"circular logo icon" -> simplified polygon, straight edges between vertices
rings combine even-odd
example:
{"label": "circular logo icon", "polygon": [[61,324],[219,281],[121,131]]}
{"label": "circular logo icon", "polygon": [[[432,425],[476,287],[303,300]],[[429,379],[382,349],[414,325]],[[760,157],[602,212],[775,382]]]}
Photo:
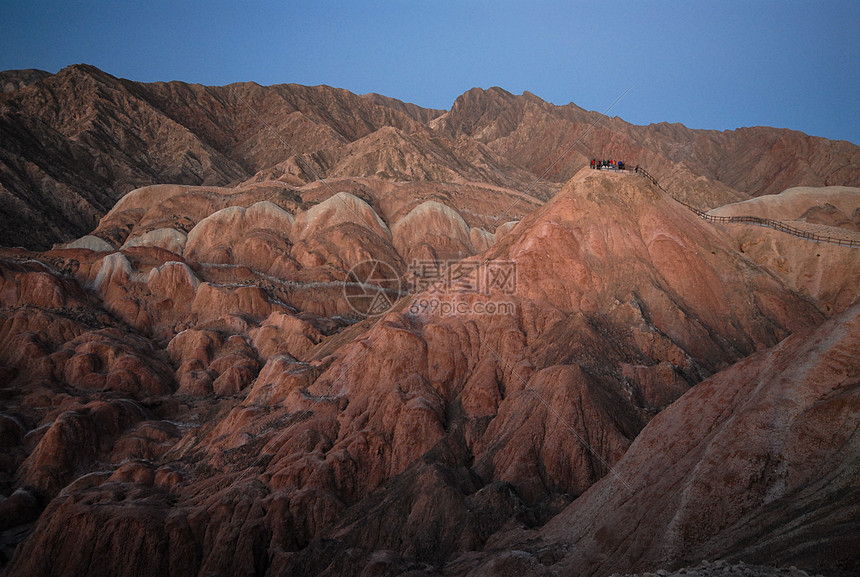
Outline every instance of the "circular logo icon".
{"label": "circular logo icon", "polygon": [[387,263],[370,259],[360,262],[352,267],[348,272],[343,288],[345,298],[352,310],[362,316],[368,317],[381,315],[388,311],[403,294],[401,290],[401,279],[396,270]]}

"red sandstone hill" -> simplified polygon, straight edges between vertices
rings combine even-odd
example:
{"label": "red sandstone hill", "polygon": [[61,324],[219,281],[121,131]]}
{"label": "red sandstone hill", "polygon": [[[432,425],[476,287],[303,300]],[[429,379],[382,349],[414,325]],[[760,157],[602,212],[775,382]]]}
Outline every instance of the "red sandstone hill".
{"label": "red sandstone hill", "polygon": [[[236,187],[158,185],[138,189],[123,197],[90,233],[65,247],[42,253],[5,249],[0,260],[0,321],[2,536],[8,575],[208,574],[315,575],[369,574],[454,575],[537,575],[559,570],[599,573],[609,552],[641,542],[674,518],[677,529],[611,567],[649,570],[716,555],[837,570],[856,564],[841,526],[851,521],[848,465],[856,460],[849,398],[857,367],[852,356],[856,306],[834,318],[826,296],[801,295],[744,253],[726,227],[707,223],[638,174],[583,170],[545,205],[501,187],[353,178],[291,186],[282,182],[252,182]],[[410,258],[458,266],[441,285],[423,281],[385,314],[356,322],[349,303],[350,268],[370,258],[408,278]],[[803,547],[818,538],[847,552],[840,556],[813,556]],[[490,227],[515,202],[519,222]],[[809,471],[823,471],[833,483],[815,484]],[[651,492],[628,499],[618,485]],[[810,510],[817,521],[807,529],[800,521]],[[515,277],[473,276],[489,270]],[[733,463],[730,476],[719,471],[722,462]],[[626,521],[643,518],[635,532]]]}
{"label": "red sandstone hill", "polygon": [[5,71],[0,104],[0,181],[0,245],[43,249],[85,234],[129,190],[150,184],[229,185],[249,179],[281,180],[295,186],[326,177],[372,177],[405,181],[483,182],[520,190],[545,200],[593,157],[618,157],[646,167],[681,198],[706,209],[793,186],[858,185],[858,146],[770,128],[752,128],[728,132],[698,131],[675,125],[636,126],[570,105],[554,106],[529,93],[517,97],[498,88],[471,90],[456,100],[450,111],[429,110],[377,95],[360,95],[324,86],[234,84],[218,88],[174,82],[145,84],[118,79],[89,65],[74,65],[52,75],[35,71]]}

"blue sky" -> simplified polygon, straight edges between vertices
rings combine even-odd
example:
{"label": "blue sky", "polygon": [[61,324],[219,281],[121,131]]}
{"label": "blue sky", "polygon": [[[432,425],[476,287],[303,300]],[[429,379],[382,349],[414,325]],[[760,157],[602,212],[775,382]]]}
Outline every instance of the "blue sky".
{"label": "blue sky", "polygon": [[0,69],[38,68],[54,72],[73,63],[87,62],[113,75],[140,81],[177,80],[214,85],[236,82],[326,84],[360,93],[375,92],[428,107],[449,109],[456,97],[472,87],[499,86],[517,94],[527,90],[554,104],[573,102],[586,109],[603,111],[630,88],[609,113],[634,123],[679,122],[692,128],[727,129],[757,125],[782,127],[860,144],[860,2],[766,0],[658,2],[440,1],[403,0],[387,2],[271,1],[93,1],[5,0],[0,15]]}

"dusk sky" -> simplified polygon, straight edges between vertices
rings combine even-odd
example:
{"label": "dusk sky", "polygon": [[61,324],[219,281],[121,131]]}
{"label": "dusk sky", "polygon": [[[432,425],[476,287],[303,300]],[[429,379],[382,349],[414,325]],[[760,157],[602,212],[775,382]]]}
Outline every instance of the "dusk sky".
{"label": "dusk sky", "polygon": [[517,94],[527,91],[555,104],[573,103],[601,113],[629,89],[608,113],[636,124],[677,121],[691,128],[726,129],[757,125],[796,129],[816,136],[860,142],[860,2],[851,1],[590,2],[418,1],[367,2],[181,1],[99,2],[6,0],[0,13],[0,70],[34,68],[55,72],[72,63],[89,63],[113,75],[139,81],[177,80],[213,85],[235,82],[326,84],[359,93],[375,92],[427,107],[448,109],[459,95],[473,87],[498,86]]}

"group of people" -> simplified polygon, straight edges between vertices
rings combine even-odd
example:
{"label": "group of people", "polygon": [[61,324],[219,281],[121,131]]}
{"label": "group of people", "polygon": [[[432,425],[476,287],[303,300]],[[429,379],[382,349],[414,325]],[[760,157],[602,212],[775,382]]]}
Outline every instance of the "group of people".
{"label": "group of people", "polygon": [[602,169],[621,170],[625,170],[626,166],[624,162],[619,160],[610,159],[606,160],[601,160],[591,159],[591,168],[599,170]]}

